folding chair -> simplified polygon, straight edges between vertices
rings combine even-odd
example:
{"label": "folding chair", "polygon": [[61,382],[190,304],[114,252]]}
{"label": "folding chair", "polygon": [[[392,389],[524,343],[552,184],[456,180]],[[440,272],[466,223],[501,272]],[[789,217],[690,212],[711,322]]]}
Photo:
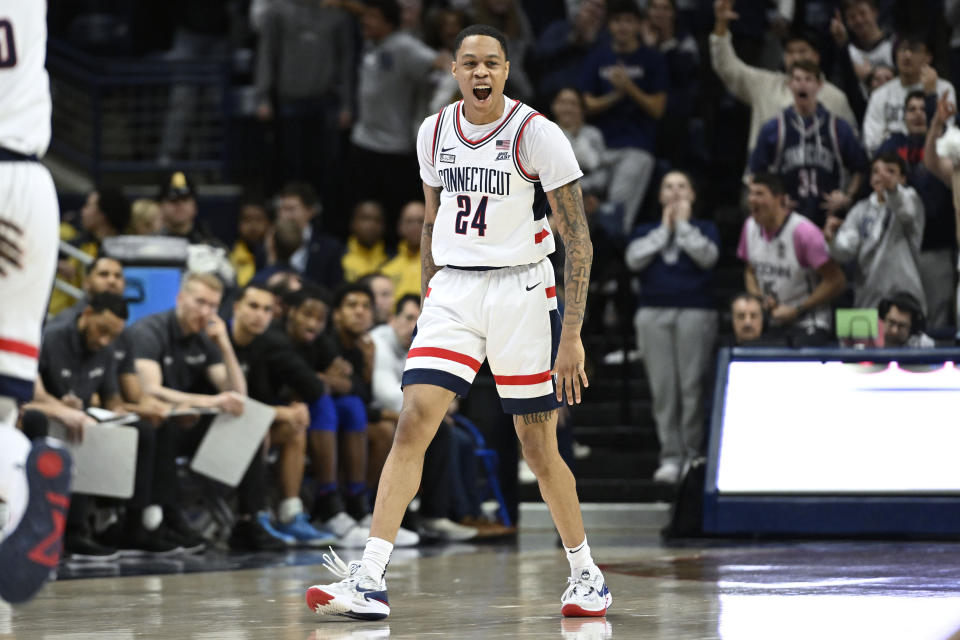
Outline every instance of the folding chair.
{"label": "folding chair", "polygon": [[498,513],[502,524],[507,527],[513,526],[506,504],[497,479],[497,472],[499,460],[496,450],[487,448],[483,436],[478,428],[471,422],[458,413],[454,418],[456,424],[464,428],[473,438],[475,445],[475,455],[482,461],[486,474],[486,488],[489,495],[499,503]]}

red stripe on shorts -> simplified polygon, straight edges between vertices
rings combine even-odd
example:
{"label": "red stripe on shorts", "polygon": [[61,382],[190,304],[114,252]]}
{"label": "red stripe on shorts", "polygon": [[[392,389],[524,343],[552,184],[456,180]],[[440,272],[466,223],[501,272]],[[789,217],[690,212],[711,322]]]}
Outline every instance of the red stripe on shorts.
{"label": "red stripe on shorts", "polygon": [[543,229],[535,234],[535,243],[540,244],[549,234],[549,230]]}
{"label": "red stripe on shorts", "polygon": [[409,350],[407,358],[420,357],[434,357],[453,361],[467,366],[477,372],[481,366],[481,362],[469,356],[454,351],[441,348],[427,347],[421,347]]}
{"label": "red stripe on shorts", "polygon": [[4,351],[32,358],[37,360],[39,352],[37,347],[23,342],[9,339],[0,338],[0,351]]}
{"label": "red stripe on shorts", "polygon": [[496,384],[501,385],[532,385],[550,381],[552,376],[552,372],[548,370],[544,372],[536,374],[526,375],[504,376],[494,375]]}
{"label": "red stripe on shorts", "polygon": [[548,298],[552,298],[556,297],[556,286],[550,286],[545,289],[546,297]]}

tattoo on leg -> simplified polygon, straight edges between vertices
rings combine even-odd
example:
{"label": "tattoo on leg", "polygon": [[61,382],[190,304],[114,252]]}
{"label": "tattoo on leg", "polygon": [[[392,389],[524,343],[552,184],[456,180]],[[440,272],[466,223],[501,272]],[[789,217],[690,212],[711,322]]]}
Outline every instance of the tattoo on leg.
{"label": "tattoo on leg", "polygon": [[523,422],[527,425],[539,423],[544,423],[550,420],[550,419],[556,410],[552,410],[548,411],[544,411],[521,415]]}

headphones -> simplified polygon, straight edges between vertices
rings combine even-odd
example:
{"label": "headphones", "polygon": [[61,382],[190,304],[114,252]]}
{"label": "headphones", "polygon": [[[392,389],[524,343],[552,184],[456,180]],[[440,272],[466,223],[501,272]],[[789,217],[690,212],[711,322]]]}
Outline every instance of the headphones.
{"label": "headphones", "polygon": [[882,300],[878,307],[878,312],[881,320],[886,317],[891,307],[895,306],[900,310],[908,313],[911,317],[911,336],[922,332],[926,330],[925,318],[916,299],[911,295],[907,293],[897,293]]}

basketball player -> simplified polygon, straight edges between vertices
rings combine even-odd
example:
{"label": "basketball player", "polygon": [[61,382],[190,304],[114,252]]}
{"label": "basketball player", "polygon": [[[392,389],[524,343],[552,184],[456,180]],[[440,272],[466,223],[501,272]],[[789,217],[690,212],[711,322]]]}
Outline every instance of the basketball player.
{"label": "basketball player", "polygon": [[[421,248],[423,309],[403,373],[403,403],[395,438],[380,481],[370,533],[362,559],[346,565],[337,557],[325,557],[325,565],[344,580],[307,589],[307,605],[319,615],[340,615],[360,619],[380,619],[389,615],[385,571],[402,516],[420,484],[424,453],[454,396],[466,394],[484,358],[489,358],[504,410],[511,414],[527,462],[535,474],[567,552],[572,577],[561,601],[565,616],[603,616],[613,600],[587,544],[573,475],[559,457],[556,438],[557,410],[564,394],[568,403],[580,403],[580,384],[588,387],[580,334],[593,255],[578,180],[582,175],[569,144],[559,128],[526,105],[502,95],[510,67],[505,35],[487,25],[472,25],[456,36],[452,69],[464,99],[426,119],[419,130],[418,151],[426,205]],[[554,251],[554,237],[545,217],[547,200],[566,248],[565,278],[566,305],[562,322],[557,310],[556,287],[547,256]]]}
{"label": "basketball player", "polygon": [[48,77],[44,67],[46,48],[46,2],[0,1],[0,499],[6,504],[6,522],[0,521],[0,598],[12,603],[27,601],[34,595],[58,563],[69,500],[70,459],[66,451],[42,440],[32,445],[16,427],[18,404],[32,398],[37,372],[41,326],[56,267],[59,214],[57,199],[50,173],[37,161],[49,146],[51,111]]}

